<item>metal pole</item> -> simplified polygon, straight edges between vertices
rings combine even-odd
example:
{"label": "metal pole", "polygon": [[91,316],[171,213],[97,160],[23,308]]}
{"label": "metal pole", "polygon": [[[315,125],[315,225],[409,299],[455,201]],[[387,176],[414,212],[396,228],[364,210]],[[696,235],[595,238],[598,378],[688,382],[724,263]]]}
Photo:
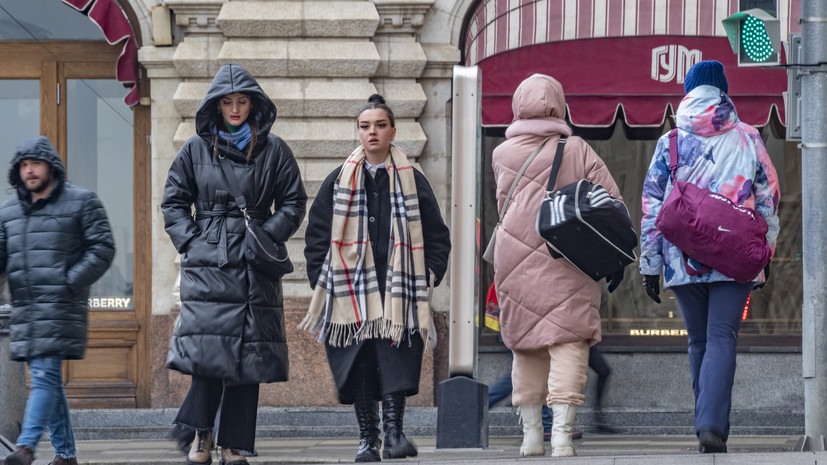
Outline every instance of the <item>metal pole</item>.
{"label": "metal pole", "polygon": [[477,218],[479,166],[481,77],[479,67],[454,66],[452,104],[452,200],[451,221],[452,247],[450,276],[451,292],[449,339],[449,378],[439,383],[438,391],[437,448],[486,448],[488,444],[488,410],[487,405],[488,387],[477,380],[477,310],[476,301],[478,281],[479,240]]}
{"label": "metal pole", "polygon": [[451,287],[449,345],[449,375],[476,378],[477,362],[477,339],[476,304],[478,245],[474,239],[477,234],[477,183],[479,150],[480,72],[478,67],[467,67],[454,65],[452,113],[452,200],[451,222],[452,243],[450,283]]}
{"label": "metal pole", "polygon": [[811,450],[825,450],[824,439],[827,435],[827,351],[824,333],[827,328],[827,286],[827,243],[823,240],[827,229],[827,199],[824,195],[824,181],[827,177],[827,3],[823,0],[802,0],[802,44],[800,69],[802,98],[801,108],[802,112],[802,188],[803,288],[804,301],[802,319],[802,350],[805,410],[805,436],[811,440]]}

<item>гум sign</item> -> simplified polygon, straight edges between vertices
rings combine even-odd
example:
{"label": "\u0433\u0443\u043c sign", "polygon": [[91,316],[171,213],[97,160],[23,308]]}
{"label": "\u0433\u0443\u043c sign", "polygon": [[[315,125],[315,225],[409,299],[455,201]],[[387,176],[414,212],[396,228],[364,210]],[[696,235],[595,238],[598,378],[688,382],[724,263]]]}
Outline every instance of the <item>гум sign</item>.
{"label": "\u0433\u0443\u043c sign", "polygon": [[676,45],[665,45],[653,48],[651,55],[651,79],[661,82],[669,82],[675,79],[678,84],[682,84],[687,73],[694,64],[702,60],[702,52],[697,49],[688,49],[682,45]]}

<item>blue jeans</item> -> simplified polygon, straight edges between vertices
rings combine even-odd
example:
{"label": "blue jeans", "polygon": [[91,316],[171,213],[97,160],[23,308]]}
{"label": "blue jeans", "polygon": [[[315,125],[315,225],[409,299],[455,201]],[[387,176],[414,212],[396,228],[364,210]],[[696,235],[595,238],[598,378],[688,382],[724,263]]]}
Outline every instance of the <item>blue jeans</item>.
{"label": "blue jeans", "polygon": [[488,396],[488,408],[490,409],[496,404],[508,397],[511,393],[513,389],[511,377],[511,372],[509,372],[489,387]]}
{"label": "blue jeans", "polygon": [[703,430],[709,430],[721,436],[726,442],[729,431],[729,418],[732,400],[732,390],[736,365],[736,348],[743,310],[754,283],[741,284],[734,282],[716,282],[683,285],[672,288],[688,333],[689,347],[688,351],[695,403],[695,426],[696,434]]}
{"label": "blue jeans", "polygon": [[63,387],[61,366],[63,357],[46,357],[28,360],[28,365],[31,387],[25,411],[23,424],[21,433],[17,440],[16,446],[27,447],[35,451],[41,436],[47,426],[50,431],[50,439],[56,454],[64,458],[76,457],[77,451],[70,421],[68,401]]}
{"label": "blue jeans", "polygon": [[[509,372],[489,387],[488,407],[489,409],[510,395],[513,389],[511,376],[511,372]],[[542,408],[542,421],[544,429],[544,432],[550,432],[553,421],[553,415],[552,411],[545,403]]]}

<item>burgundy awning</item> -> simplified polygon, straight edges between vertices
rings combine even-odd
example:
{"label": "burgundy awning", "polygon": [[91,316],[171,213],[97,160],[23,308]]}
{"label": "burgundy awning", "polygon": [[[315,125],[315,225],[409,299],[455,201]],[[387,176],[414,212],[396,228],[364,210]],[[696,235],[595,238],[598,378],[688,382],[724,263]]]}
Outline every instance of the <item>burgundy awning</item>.
{"label": "burgundy awning", "polygon": [[102,31],[108,43],[114,45],[120,42],[124,42],[122,51],[116,65],[116,79],[131,89],[124,98],[124,102],[129,106],[133,106],[139,103],[137,45],[133,31],[126,16],[117,3],[112,0],[61,0],[90,18]]}
{"label": "burgundy awning", "polygon": [[482,125],[507,125],[512,122],[511,97],[518,84],[532,73],[542,73],[555,77],[563,86],[572,125],[603,127],[612,126],[621,108],[629,126],[661,126],[669,106],[675,111],[684,95],[683,78],[691,65],[700,60],[718,60],[724,64],[729,84],[729,94],[735,104],[740,120],[757,127],[767,124],[774,107],[783,124],[785,120],[782,92],[787,90],[787,75],[784,69],[763,69],[759,67],[739,67],[726,37],[674,36],[635,36],[627,37],[596,38],[545,43],[514,49],[485,58],[478,63],[482,76]]}

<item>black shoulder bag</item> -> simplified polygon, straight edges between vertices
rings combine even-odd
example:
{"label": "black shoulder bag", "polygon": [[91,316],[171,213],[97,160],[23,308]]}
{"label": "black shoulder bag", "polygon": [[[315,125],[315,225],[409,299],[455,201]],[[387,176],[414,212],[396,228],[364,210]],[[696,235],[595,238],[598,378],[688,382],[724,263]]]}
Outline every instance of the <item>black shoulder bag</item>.
{"label": "black shoulder bag", "polygon": [[221,167],[233,193],[235,200],[245,219],[246,231],[243,243],[244,257],[251,266],[258,271],[265,274],[280,277],[293,271],[293,265],[289,258],[286,245],[274,241],[258,222],[253,221],[248,211],[245,197],[241,194],[241,190],[236,176],[229,165],[229,160],[218,156]]}

